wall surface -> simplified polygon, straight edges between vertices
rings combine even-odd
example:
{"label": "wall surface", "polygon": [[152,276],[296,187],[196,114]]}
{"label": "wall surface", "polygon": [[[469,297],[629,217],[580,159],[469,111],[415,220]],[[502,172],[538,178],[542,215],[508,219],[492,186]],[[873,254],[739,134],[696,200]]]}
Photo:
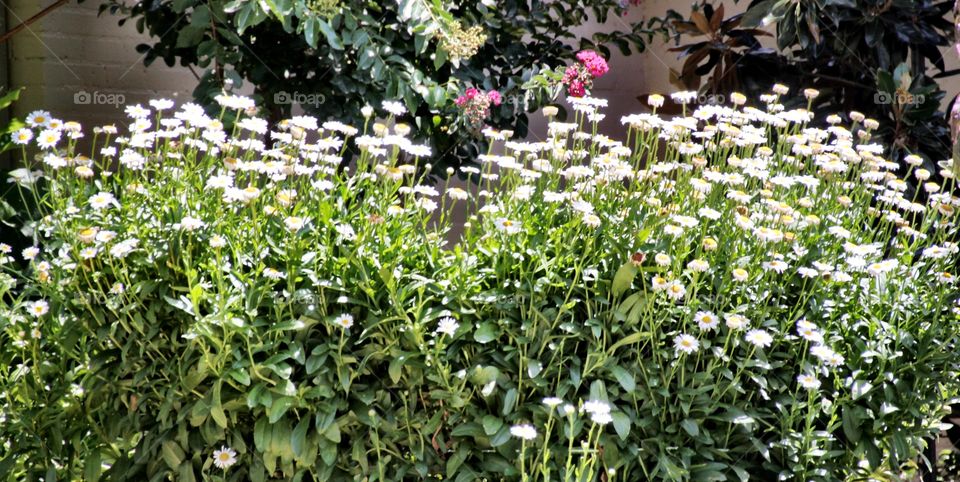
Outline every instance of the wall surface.
{"label": "wall surface", "polygon": [[[98,17],[99,0],[88,0],[81,4],[72,1],[15,35],[9,42],[9,85],[26,88],[13,113],[22,118],[31,110],[41,106],[63,120],[78,120],[85,124],[99,124],[123,120],[122,104],[144,102],[149,99],[162,97],[188,99],[196,81],[192,73],[184,68],[168,68],[161,60],[146,68],[141,55],[136,52],[135,46],[147,37],[138,33],[131,22],[120,28],[117,24],[119,18],[106,13]],[[51,4],[54,0],[7,0],[7,28],[11,28]]]}

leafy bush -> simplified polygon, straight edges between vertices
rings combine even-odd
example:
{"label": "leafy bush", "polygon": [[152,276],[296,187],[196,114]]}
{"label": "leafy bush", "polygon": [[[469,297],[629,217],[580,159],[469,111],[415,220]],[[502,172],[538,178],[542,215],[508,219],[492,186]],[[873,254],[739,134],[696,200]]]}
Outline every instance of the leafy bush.
{"label": "leafy bush", "polygon": [[[269,134],[264,120],[246,117],[231,133],[193,104],[171,113],[169,101],[128,108],[132,123],[122,136],[112,127],[94,129],[97,155],[91,160],[73,151],[72,130],[59,130],[65,139],[44,148],[42,216],[33,221],[37,249],[6,254],[32,263],[28,279],[4,278],[2,300],[0,467],[16,479],[207,480],[403,480],[433,477],[457,480],[775,480],[836,480],[881,469],[898,471],[938,429],[944,401],[957,395],[955,286],[957,200],[929,182],[922,197],[904,198],[905,181],[890,173],[905,162],[909,176],[926,179],[916,156],[890,162],[870,139],[873,121],[836,122],[827,131],[809,127],[809,111],[780,109],[780,94],[770,94],[762,108],[705,106],[672,121],[646,113],[623,118],[630,131],[623,143],[593,133],[602,99],[574,99],[575,123],[552,122],[543,142],[519,142],[487,129],[500,154],[482,155],[480,168],[461,168],[478,182],[471,190],[422,184],[428,149],[409,140],[410,126],[394,123],[403,106],[385,103],[385,124],[364,123],[362,129],[298,116]],[[221,96],[225,111],[241,114],[251,100]],[[348,143],[361,149],[354,166],[337,171]],[[472,212],[459,237],[450,231],[455,210]]]}
{"label": "leafy bush", "polygon": [[[691,41],[676,48],[685,62],[677,78],[688,88],[724,95],[737,91],[758,96],[775,80],[788,80],[792,88],[813,87],[821,91],[815,106],[821,118],[831,113],[857,111],[883,122],[881,128],[874,134],[888,146],[893,157],[916,154],[923,156],[931,169],[950,150],[951,142],[947,116],[939,109],[946,93],[937,83],[938,79],[955,75],[960,71],[946,69],[942,53],[954,37],[954,27],[948,16],[953,2],[929,0],[880,2],[872,0],[808,1],[776,0],[751,0],[745,13],[726,17],[722,2],[700,2],[685,21],[674,22],[677,34],[689,37]],[[770,48],[761,45],[761,39],[771,34],[758,29],[765,24],[776,26]]]}
{"label": "leafy bush", "polygon": [[[213,104],[213,99],[230,80],[235,88],[248,81],[255,89],[255,97],[271,122],[289,115],[295,102],[312,115],[357,123],[362,122],[361,108],[386,100],[400,100],[410,112],[405,121],[414,124],[420,141],[430,143],[438,157],[434,165],[445,166],[473,160],[484,148],[471,129],[446,121],[457,114],[453,101],[468,88],[500,91],[507,101],[492,110],[488,123],[526,135],[528,114],[549,100],[544,93],[527,98],[519,87],[542,69],[561,65],[579,49],[596,49],[609,58],[612,47],[627,55],[643,51],[653,35],[667,32],[659,20],[632,22],[618,20],[635,2],[612,0],[532,2],[442,2],[438,0],[402,0],[398,2],[351,2],[335,0],[220,1],[178,0],[143,1],[107,0],[101,8],[135,21],[138,29],[153,36],[152,43],[137,46],[148,65],[157,59],[203,69],[203,76],[194,93],[199,102]],[[584,37],[574,33],[577,27],[592,20],[610,23],[611,27]]]}
{"label": "leafy bush", "polygon": [[[4,239],[8,243],[19,245],[23,237],[16,228],[16,218],[18,211],[23,211],[27,207],[20,203],[17,189],[11,185],[0,187],[0,239]],[[24,126],[24,122],[12,117],[7,124],[0,129],[0,155],[17,146],[11,135]],[[0,111],[6,110],[19,99],[22,88],[8,90],[0,96]],[[6,163],[7,159],[0,157],[0,171],[4,177],[9,167]]]}

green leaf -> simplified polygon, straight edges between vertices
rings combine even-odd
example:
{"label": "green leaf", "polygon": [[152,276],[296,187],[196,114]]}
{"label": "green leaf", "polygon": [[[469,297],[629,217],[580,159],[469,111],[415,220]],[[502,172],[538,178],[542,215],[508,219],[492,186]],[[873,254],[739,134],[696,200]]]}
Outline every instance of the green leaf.
{"label": "green leaf", "polygon": [[487,436],[492,436],[498,432],[503,425],[503,421],[498,417],[491,415],[485,415],[482,420],[482,424],[484,432]]}
{"label": "green leaf", "polygon": [[621,347],[639,342],[641,340],[650,336],[650,333],[646,332],[638,332],[627,336],[621,339],[612,345],[607,349],[607,353],[613,354],[617,349]]}
{"label": "green leaf", "polygon": [[[176,48],[184,48],[196,46],[200,43],[204,36],[206,29],[198,26],[188,25],[181,29],[178,34],[176,44],[175,43]],[[192,312],[192,306],[191,309],[187,312]]]}
{"label": "green leaf", "polygon": [[518,392],[515,388],[511,388],[505,393],[503,403],[502,412],[501,410],[502,415],[506,416],[512,413],[517,401],[518,397]]}
{"label": "green leaf", "polygon": [[855,443],[859,442],[862,436],[860,425],[861,420],[856,411],[856,408],[845,406],[842,411],[842,425],[845,436],[852,442]]}
{"label": "green leaf", "polygon": [[306,448],[307,444],[306,440],[306,436],[310,426],[310,418],[304,417],[299,422],[292,433],[291,444],[294,454],[298,457],[306,456]]}
{"label": "green leaf", "polygon": [[321,19],[317,19],[318,26],[320,30],[325,36],[330,47],[336,50],[343,50],[343,45],[340,39],[336,33],[327,21]]}
{"label": "green leaf", "polygon": [[87,455],[84,468],[84,481],[88,481],[95,482],[99,480],[101,472],[101,456],[99,450],[95,450]]}
{"label": "green leaf", "polygon": [[269,410],[269,421],[271,424],[275,423],[283,417],[289,408],[293,405],[294,401],[291,397],[281,397],[274,400]]}
{"label": "green leaf", "polygon": [[780,0],[765,0],[752,6],[745,12],[741,18],[741,25],[744,27],[756,27],[760,25],[765,17],[772,12],[774,4]]}
{"label": "green leaf", "polygon": [[161,445],[161,454],[168,467],[172,470],[177,470],[185,457],[185,454],[178,444],[174,441],[170,440],[166,440]]}
{"label": "green leaf", "polygon": [[497,332],[498,330],[496,324],[489,322],[485,322],[480,325],[474,333],[474,340],[481,344],[485,344],[495,340],[499,337]]}
{"label": "green leaf", "polygon": [[180,13],[184,12],[187,8],[196,5],[196,0],[173,0],[171,3],[171,7],[175,12]]}
{"label": "green leaf", "polygon": [[318,31],[320,27],[318,18],[314,17],[308,17],[304,22],[304,26],[303,28],[305,39],[312,48],[316,48],[318,40]]}
{"label": "green leaf", "polygon": [[392,382],[395,384],[399,383],[402,376],[402,372],[404,364],[406,360],[406,356],[397,356],[392,359],[388,366],[388,374]]}
{"label": "green leaf", "polygon": [[180,465],[178,473],[178,482],[196,482],[196,476],[191,461],[187,460]]}
{"label": "green leaf", "polygon": [[637,268],[632,261],[628,261],[619,268],[614,277],[612,285],[612,290],[615,297],[619,297],[623,293],[630,288],[638,271]]}
{"label": "green leaf", "polygon": [[622,388],[628,393],[633,392],[636,388],[635,378],[631,373],[619,366],[611,366],[610,370]]}
{"label": "green leaf", "polygon": [[24,88],[20,87],[21,88],[12,89],[3,94],[0,98],[0,109],[4,109],[10,106],[13,102],[17,101]]}
{"label": "green leaf", "polygon": [[684,419],[680,424],[683,429],[692,437],[697,437],[699,434],[699,428],[698,424],[694,421],[689,419]]}
{"label": "green leaf", "polygon": [[226,428],[228,424],[228,421],[223,409],[221,401],[221,384],[217,383],[213,389],[212,400],[212,404],[210,408],[210,415],[221,428]]}
{"label": "green leaf", "polygon": [[631,422],[629,416],[623,412],[611,412],[612,423],[617,434],[621,440],[626,440],[629,435],[631,428]]}

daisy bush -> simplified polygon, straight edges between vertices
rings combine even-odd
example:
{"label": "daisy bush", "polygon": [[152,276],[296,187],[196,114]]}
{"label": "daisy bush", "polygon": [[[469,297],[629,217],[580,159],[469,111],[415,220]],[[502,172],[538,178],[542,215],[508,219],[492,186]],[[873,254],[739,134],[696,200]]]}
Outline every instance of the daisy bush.
{"label": "daisy bush", "polygon": [[[487,128],[492,150],[460,170],[473,181],[468,189],[427,179],[433,152],[411,140],[411,127],[395,122],[402,105],[367,110],[364,126],[295,116],[271,132],[265,121],[243,114],[254,106],[248,99],[222,95],[223,112],[242,117],[230,131],[195,105],[158,101],[128,108],[129,126],[93,128],[88,153],[75,149],[83,130],[70,123],[37,126],[27,148],[40,151],[35,169],[12,180],[39,212],[22,220],[36,246],[0,255],[4,268],[25,267],[1,279],[0,466],[17,479],[214,480],[687,480],[835,480],[903,469],[938,431],[945,404],[957,394],[954,266],[957,259],[953,165],[936,174],[923,170],[919,158],[886,159],[883,146],[870,141],[877,124],[855,113],[833,116],[819,129],[809,110],[783,110],[781,86],[752,107],[739,95],[731,106],[690,107],[683,118],[663,119],[654,113],[625,116],[626,137],[618,141],[596,133],[604,100],[575,98],[573,123],[551,122],[545,141],[521,142]],[[352,144],[361,154],[345,168],[340,161]]]}

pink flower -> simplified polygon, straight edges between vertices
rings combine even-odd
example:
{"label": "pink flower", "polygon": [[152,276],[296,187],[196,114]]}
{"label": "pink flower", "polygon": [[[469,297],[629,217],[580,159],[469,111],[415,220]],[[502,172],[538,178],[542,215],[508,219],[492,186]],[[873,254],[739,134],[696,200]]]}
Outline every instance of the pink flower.
{"label": "pink flower", "polygon": [[481,92],[477,89],[472,87],[467,89],[466,88],[465,95],[468,100],[469,100],[474,98]]}
{"label": "pink flower", "polygon": [[585,88],[584,83],[577,79],[572,79],[568,84],[568,95],[575,97],[583,97],[585,94]]}
{"label": "pink flower", "polygon": [[576,53],[576,58],[582,63],[586,63],[598,56],[598,55],[595,51],[591,50],[584,50]]}
{"label": "pink flower", "polygon": [[487,93],[488,98],[493,105],[498,106],[502,103],[502,96],[498,91],[492,90]]}
{"label": "pink flower", "polygon": [[458,106],[462,107],[463,106],[468,102],[468,98],[466,96],[462,95],[455,100],[455,104]]}
{"label": "pink flower", "polygon": [[609,70],[608,64],[602,56],[591,50],[586,50],[578,53],[576,57],[584,66],[594,78],[599,78],[606,74]]}

